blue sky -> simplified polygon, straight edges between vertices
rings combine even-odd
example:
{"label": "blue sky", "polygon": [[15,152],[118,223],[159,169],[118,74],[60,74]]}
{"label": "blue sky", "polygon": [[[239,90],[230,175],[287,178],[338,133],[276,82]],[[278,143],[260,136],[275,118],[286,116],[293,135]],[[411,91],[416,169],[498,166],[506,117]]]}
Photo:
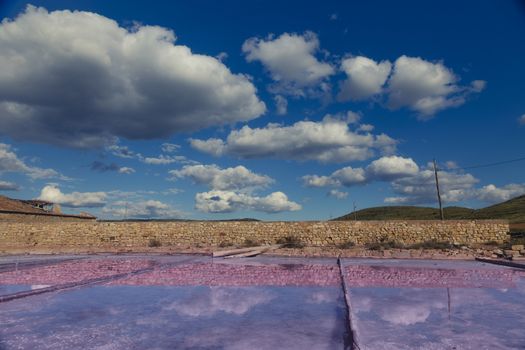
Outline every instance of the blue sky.
{"label": "blue sky", "polygon": [[485,206],[525,193],[524,161],[480,168],[462,168],[524,157],[525,107],[522,96],[525,89],[525,5],[524,1],[348,2],[328,1],[313,5],[302,2],[238,1],[161,2],[99,1],[1,1],[0,6],[0,162],[0,194],[18,198],[40,198],[60,203],[65,212],[87,211],[104,218],[160,218],[177,217],[213,219],[252,217],[268,220],[303,220],[326,219],[348,213],[355,203],[358,208],[396,204],[436,205],[433,175],[427,164],[437,158],[445,205]]}

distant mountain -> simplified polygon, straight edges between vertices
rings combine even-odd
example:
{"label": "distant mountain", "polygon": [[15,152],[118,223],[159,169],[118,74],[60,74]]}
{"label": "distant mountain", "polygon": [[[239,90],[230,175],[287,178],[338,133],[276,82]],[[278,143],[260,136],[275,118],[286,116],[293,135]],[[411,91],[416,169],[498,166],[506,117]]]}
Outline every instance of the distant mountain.
{"label": "distant mountain", "polygon": [[[525,222],[525,194],[502,203],[479,209],[472,209],[452,206],[444,208],[444,213],[445,219],[453,220],[454,219],[505,219],[512,223],[518,223]],[[344,215],[333,220],[354,220],[356,216],[358,220],[431,220],[440,218],[439,209],[427,207],[409,206],[384,206],[380,207],[375,207],[364,209]]]}

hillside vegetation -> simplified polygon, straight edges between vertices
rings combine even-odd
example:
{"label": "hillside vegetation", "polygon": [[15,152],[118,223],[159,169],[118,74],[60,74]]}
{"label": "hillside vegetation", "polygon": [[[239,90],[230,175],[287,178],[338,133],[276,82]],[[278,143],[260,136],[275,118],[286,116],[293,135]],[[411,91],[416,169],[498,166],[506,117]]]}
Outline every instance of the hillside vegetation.
{"label": "hillside vegetation", "polygon": [[[525,194],[505,202],[480,209],[472,209],[461,207],[448,207],[444,208],[444,213],[445,219],[453,220],[458,219],[505,219],[512,223],[525,223]],[[439,209],[427,207],[407,206],[384,206],[382,207],[375,207],[364,209],[344,215],[333,220],[354,220],[355,216],[359,220],[431,220],[440,218]]]}

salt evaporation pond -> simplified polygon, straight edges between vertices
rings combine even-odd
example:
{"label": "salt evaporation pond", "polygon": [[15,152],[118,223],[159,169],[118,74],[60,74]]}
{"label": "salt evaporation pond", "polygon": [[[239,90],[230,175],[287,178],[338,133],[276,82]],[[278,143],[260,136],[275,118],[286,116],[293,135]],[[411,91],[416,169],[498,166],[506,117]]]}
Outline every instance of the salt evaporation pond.
{"label": "salt evaporation pond", "polygon": [[214,259],[204,256],[178,255],[86,255],[80,256],[0,256],[0,349],[326,349],[525,349],[525,271],[471,261],[376,260],[360,259],[325,259],[261,257],[245,259]]}

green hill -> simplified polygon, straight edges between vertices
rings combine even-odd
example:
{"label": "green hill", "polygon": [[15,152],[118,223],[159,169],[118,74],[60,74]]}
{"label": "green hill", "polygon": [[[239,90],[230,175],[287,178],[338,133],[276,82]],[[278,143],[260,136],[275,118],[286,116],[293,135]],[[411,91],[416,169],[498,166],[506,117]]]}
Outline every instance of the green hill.
{"label": "green hill", "polygon": [[[461,207],[448,207],[444,208],[444,213],[445,219],[505,219],[512,223],[516,223],[525,222],[525,194],[508,201],[480,209],[472,209]],[[427,207],[409,206],[384,206],[369,208],[350,213],[333,220],[354,220],[355,216],[359,220],[431,220],[440,218],[439,209]]]}

